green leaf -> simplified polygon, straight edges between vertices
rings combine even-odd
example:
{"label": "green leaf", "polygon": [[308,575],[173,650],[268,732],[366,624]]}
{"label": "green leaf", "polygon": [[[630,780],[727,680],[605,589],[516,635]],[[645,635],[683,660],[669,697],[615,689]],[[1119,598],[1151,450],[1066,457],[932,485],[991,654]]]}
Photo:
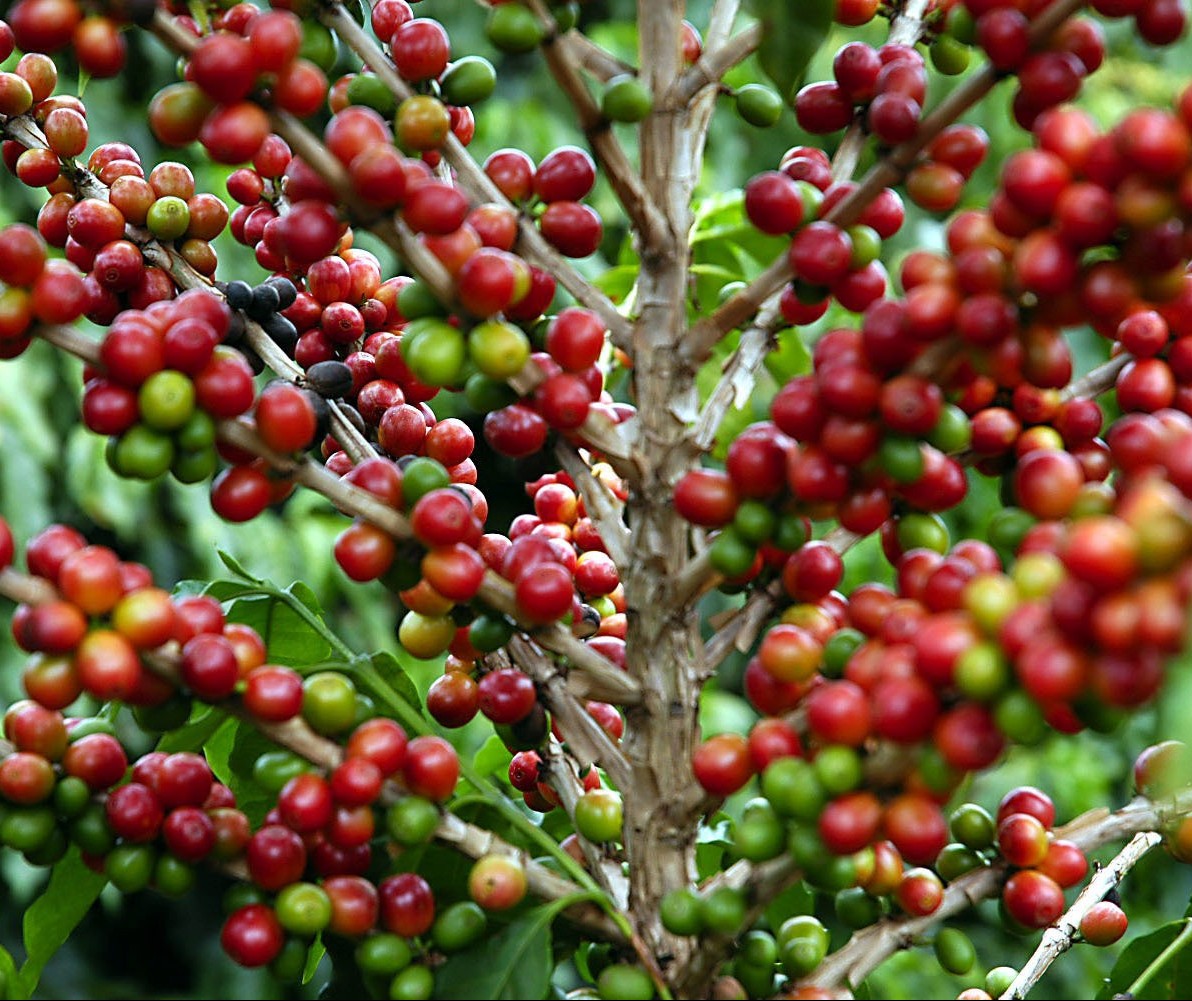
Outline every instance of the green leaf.
{"label": "green leaf", "polygon": [[485,999],[489,1001],[503,1001],[507,999],[542,999],[548,997],[553,966],[551,951],[551,924],[562,910],[574,903],[591,898],[589,893],[563,898],[533,909],[508,925],[496,935],[453,957],[436,972],[434,997],[440,999]]}
{"label": "green leaf", "polygon": [[255,829],[262,821],[265,815],[276,803],[277,797],[265,791],[252,778],[254,763],[264,754],[279,749],[276,744],[264,736],[253,726],[233,721],[235,735],[227,761],[230,780],[225,780],[235,794],[238,808],[245,812]]}
{"label": "green leaf", "polygon": [[317,596],[313,590],[303,581],[296,581],[284,590],[284,594],[290,595],[298,601],[317,617],[322,619],[324,613]]}
{"label": "green leaf", "polygon": [[217,548],[216,552],[218,557],[228,570],[237,576],[250,583],[259,585],[265,582],[249,574],[235,558],[225,551]]}
{"label": "green leaf", "polygon": [[266,645],[270,662],[287,666],[300,670],[325,661],[332,653],[332,648],[323,635],[288,603],[270,594],[256,594],[234,599],[227,611],[228,620],[249,625],[260,634]]}
{"label": "green leaf", "polygon": [[17,982],[25,997],[30,996],[36,988],[46,964],[66,941],[97,898],[108,880],[83,864],[78,848],[72,847],[67,855],[54,865],[47,888],[26,911],[23,924],[23,934],[26,959],[19,972]]}
{"label": "green leaf", "polygon": [[386,650],[369,655],[358,655],[346,666],[349,672],[370,695],[391,706],[393,696],[399,697],[417,712],[421,712],[421,701],[414,683],[393,654]]}
{"label": "green leaf", "polygon": [[315,975],[319,965],[327,951],[323,943],[320,934],[311,945],[308,951],[307,959],[302,976],[301,983],[305,985],[309,983]]}
{"label": "green leaf", "polygon": [[191,719],[181,728],[164,734],[158,742],[156,750],[168,753],[189,752],[196,752],[202,749],[209,740],[228,718],[223,711],[197,703]]}
{"label": "green leaf", "polygon": [[785,0],[752,0],[751,9],[762,25],[761,39],[757,53],[760,66],[787,102],[793,106],[795,93],[812,58],[826,39],[832,23],[834,0],[802,0],[798,4]]}
{"label": "green leaf", "polygon": [[506,774],[512,759],[512,755],[498,735],[492,734],[477,751],[473,760],[473,766],[477,773],[485,776]]}
{"label": "green leaf", "polygon": [[726,853],[733,843],[731,836],[731,821],[725,813],[721,812],[710,818],[708,824],[699,829],[696,840],[696,865],[698,877],[701,881],[721,869]]}
{"label": "green leaf", "polygon": [[204,744],[204,754],[216,778],[225,784],[230,785],[231,769],[229,761],[239,723],[230,716]]}
{"label": "green leaf", "polygon": [[636,264],[613,267],[603,271],[600,275],[593,279],[593,283],[599,288],[614,302],[621,302],[630,292],[637,280],[639,268]]}
{"label": "green leaf", "polygon": [[806,374],[811,371],[811,355],[797,328],[788,328],[777,333],[778,347],[769,353],[764,360],[766,368],[780,384],[784,384],[795,376]]}
{"label": "green leaf", "polygon": [[1097,995],[1098,999],[1108,999],[1118,994],[1129,993],[1139,999],[1170,999],[1188,997],[1192,987],[1192,919],[1184,919],[1164,925],[1147,935],[1135,939],[1121,952],[1108,981]]}
{"label": "green leaf", "polygon": [[10,953],[0,946],[0,987],[4,992],[4,997],[13,999],[13,1001],[23,1001],[28,995],[22,991],[16,964]]}
{"label": "green leaf", "polygon": [[765,914],[767,921],[772,929],[778,929],[785,920],[795,915],[814,913],[815,894],[804,881],[800,881],[789,887],[777,896],[766,909]]}

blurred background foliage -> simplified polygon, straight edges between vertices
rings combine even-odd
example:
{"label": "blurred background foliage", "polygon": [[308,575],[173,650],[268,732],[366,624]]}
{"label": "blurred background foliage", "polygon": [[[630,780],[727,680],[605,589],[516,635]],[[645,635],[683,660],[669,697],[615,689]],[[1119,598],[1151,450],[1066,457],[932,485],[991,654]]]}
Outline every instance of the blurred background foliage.
{"label": "blurred background foliage", "polygon": [[[330,545],[345,521],[323,499],[302,492],[247,525],[229,525],[211,514],[206,489],[166,480],[146,485],[118,479],[103,462],[103,442],[83,429],[77,417],[81,365],[39,343],[20,359],[0,366],[0,508],[22,542],[52,521],[65,521],[129,559],[144,561],[163,583],[227,576],[216,551],[228,551],[252,573],[284,585],[301,578],[319,595],[333,628],[358,651],[393,650],[424,693],[441,665],[411,660],[393,640],[397,602],[378,586],[352,586],[334,564]],[[46,971],[38,996],[51,998],[281,997],[279,989],[222,956],[215,931],[223,885],[212,879],[181,903],[146,892],[127,899],[110,890]],[[1037,783],[1055,798],[1061,820],[1099,805],[1122,803],[1130,796],[1130,763],[1138,750],[1159,738],[1186,735],[1192,687],[1188,662],[1174,663],[1162,707],[1140,714],[1120,732],[1051,739],[1035,749],[1014,749],[1000,768],[976,782],[966,794],[990,807],[1014,784]],[[518,146],[537,158],[563,143],[579,141],[561,91],[549,83],[538,56],[500,56],[483,40],[483,13],[472,0],[424,0],[417,13],[438,18],[450,28],[455,53],[484,53],[499,67],[498,93],[478,110],[474,150],[479,160],[502,146]],[[787,147],[812,140],[800,132],[789,110],[776,128],[761,132],[742,123],[724,99],[715,114],[700,191],[701,228],[716,226],[738,245],[736,267],[703,268],[696,297],[706,309],[725,283],[761,270],[760,251],[740,212],[739,187],[755,172],[774,167]],[[88,107],[92,144],[116,138],[136,146],[146,164],[177,158],[193,167],[199,189],[224,195],[228,169],[205,162],[199,149],[162,150],[148,131],[144,104],[155,89],[176,79],[175,61],[147,36],[133,32],[127,74],[115,80],[79,82],[64,64],[60,92],[81,93]],[[1158,52],[1142,45],[1123,26],[1110,26],[1111,58],[1085,87],[1082,104],[1105,126],[1138,104],[1170,105],[1192,63],[1192,41]],[[1007,940],[992,905],[982,905],[981,918],[964,921],[984,965],[963,981],[943,973],[924,947],[890,959],[871,979],[872,996],[895,998],[952,997],[991,966],[1021,963],[1034,940]],[[1156,854],[1140,865],[1124,887],[1133,937],[1185,911],[1192,875]],[[992,154],[966,190],[966,206],[983,206],[1006,156],[1027,143],[1009,116],[1009,87],[1001,86],[967,118],[990,133]],[[579,265],[618,298],[632,285],[632,251],[611,193],[603,181],[592,199],[606,221],[603,251]],[[516,464],[477,452],[482,485],[492,502],[494,531],[530,505],[520,485],[545,470],[532,460]],[[1093,997],[1118,950],[1078,949],[1050,972],[1032,995],[1041,998]],[[0,860],[0,944],[20,952],[20,916],[45,879],[6,852]],[[636,60],[633,0],[595,0],[585,5],[583,25],[596,40],[627,60]],[[748,727],[753,713],[738,693],[744,658],[729,664],[705,699],[707,731]],[[908,248],[943,246],[943,221],[910,208],[907,227],[885,249],[892,276]],[[40,197],[0,171],[0,224],[34,220]],[[819,325],[783,335],[779,379],[806,364],[806,347],[827,327],[853,320],[832,312]],[[999,505],[997,490],[975,482],[973,496],[952,522],[953,532],[980,533]],[[249,251],[224,237],[218,244],[221,278],[263,278]],[[832,54],[850,36],[881,44],[884,21],[853,33],[837,29],[811,65],[808,79],[828,78]],[[19,698],[22,657],[0,630],[0,700]],[[766,376],[749,402],[726,421],[725,435],[765,415],[778,380]],[[890,576],[875,545],[862,545],[849,556],[849,583]],[[1104,354],[1095,336],[1074,334],[1078,368],[1088,368]],[[436,399],[435,410],[468,418],[479,432],[479,417],[454,399]],[[364,234],[357,241],[380,255],[388,275],[396,272],[394,256]],[[759,78],[751,60],[728,76],[730,86]],[[688,18],[704,25],[710,0],[691,0]],[[933,101],[958,81],[936,78],[932,82]],[[634,152],[635,130],[617,125],[620,138]],[[341,49],[336,73],[359,68]],[[700,245],[722,260],[722,241],[711,239]],[[477,729],[461,737],[474,750],[483,738]],[[315,996],[320,977],[296,996]]]}

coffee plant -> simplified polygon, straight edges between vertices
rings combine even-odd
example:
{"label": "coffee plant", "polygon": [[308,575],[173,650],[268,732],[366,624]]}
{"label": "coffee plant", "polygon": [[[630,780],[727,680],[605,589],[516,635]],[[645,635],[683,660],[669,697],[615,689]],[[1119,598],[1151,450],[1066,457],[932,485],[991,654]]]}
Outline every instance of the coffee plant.
{"label": "coffee plant", "polygon": [[[37,219],[0,230],[0,358],[44,341],[84,362],[80,414],[119,477],[189,483],[226,522],[247,522],[299,492],[316,492],[343,522],[332,553],[344,575],[399,612],[394,650],[360,651],[331,628],[311,587],[273,585],[224,555],[229,578],[176,585],[63,523],[19,539],[0,518],[0,586],[26,666],[0,742],[0,842],[52,875],[26,916],[23,961],[0,949],[0,995],[30,998],[43,968],[104,888],[181,896],[208,879],[230,887],[211,925],[229,959],[299,986],[322,970],[329,996],[392,998],[827,998],[874,995],[869,975],[900,950],[932,952],[962,998],[1024,997],[1055,959],[1079,943],[1108,947],[1128,934],[1131,867],[1160,845],[1170,874],[1192,859],[1192,757],[1171,739],[1137,758],[1134,800],[1063,818],[1046,790],[1020,784],[983,801],[970,782],[1018,747],[1116,728],[1159,699],[1186,640],[1192,554],[1192,94],[1098,122],[1078,102],[1115,37],[1166,47],[1186,31],[1183,0],[720,0],[689,12],[683,0],[638,0],[635,56],[598,43],[599,4],[495,0],[464,10],[432,0],[277,0],[271,8],[202,0],[16,0],[0,24],[0,129],[5,167],[37,198]],[[130,39],[177,58],[177,75],[144,109],[156,139],[225,166],[226,191],[204,191],[184,162],[147,162],[129,142],[91,142],[83,82],[131,71]],[[500,70],[530,75],[570,101],[576,145],[470,152]],[[720,104],[753,128],[813,137],[728,194],[701,184],[712,115]],[[1188,918],[1128,940],[1103,996],[1188,997]],[[990,136],[965,115],[985,99],[1008,102],[1021,147],[989,173]],[[978,915],[1006,936],[1043,936],[1018,970],[961,914],[987,900]],[[711,717],[717,691],[737,686],[752,711],[728,725]],[[489,516],[513,476],[533,512]],[[422,695],[402,667],[417,659],[445,666]]]}

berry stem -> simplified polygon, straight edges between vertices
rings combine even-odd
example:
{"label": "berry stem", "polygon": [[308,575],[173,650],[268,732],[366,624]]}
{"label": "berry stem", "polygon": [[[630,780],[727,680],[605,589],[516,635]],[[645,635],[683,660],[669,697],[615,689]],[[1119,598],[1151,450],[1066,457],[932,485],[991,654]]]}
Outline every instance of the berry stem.
{"label": "berry stem", "polygon": [[594,717],[587,712],[576,696],[568,689],[566,675],[561,672],[557,664],[526,638],[514,637],[509,643],[509,653],[518,666],[533,678],[549,707],[558,720],[581,764],[600,764],[616,787],[626,789],[632,781],[632,772],[629,763],[617,745]]}
{"label": "berry stem", "polygon": [[635,67],[617,57],[575,27],[564,35],[578,66],[597,80],[605,82],[617,76],[635,72]]}
{"label": "berry stem", "polygon": [[1115,858],[1097,872],[1064,915],[1045,931],[1039,946],[1023,966],[1009,987],[999,996],[1003,999],[1020,999],[1025,997],[1050,966],[1077,941],[1081,921],[1091,908],[1119,885],[1131,868],[1148,852],[1162,842],[1161,835],[1152,831],[1145,831],[1135,835]]}
{"label": "berry stem", "polygon": [[564,470],[571,476],[584,500],[587,513],[596,527],[609,554],[617,565],[624,565],[628,557],[629,531],[623,519],[623,506],[607,486],[593,475],[590,465],[575,446],[561,440],[555,445],[555,454]]}
{"label": "berry stem", "polygon": [[[524,865],[530,890],[544,899],[561,899],[597,889],[590,876],[577,866],[548,835],[530,821],[464,761],[460,761],[461,773],[500,813],[558,858],[564,868],[581,878],[579,885],[534,861],[528,852],[518,849],[491,832],[464,821],[449,812],[443,812],[434,836],[474,859],[495,853],[517,858]],[[329,773],[342,762],[343,751],[339,744],[317,734],[299,716],[280,723],[262,722],[245,709],[237,695],[221,702],[218,707],[258,730],[270,740]],[[0,595],[14,601],[37,604],[58,599],[58,591],[47,581],[9,569],[0,572]],[[599,907],[589,904],[567,909],[570,920],[616,942],[628,937],[626,928]],[[142,654],[142,661],[151,672],[177,686],[181,685],[180,654],[174,641]],[[430,732],[424,720],[401,700],[393,698],[409,711],[402,714],[404,721],[417,732]],[[387,782],[379,802],[389,805],[407,794],[392,781]],[[12,752],[12,746],[0,740],[0,759]]]}
{"label": "berry stem", "polygon": [[[730,408],[743,406],[750,398],[757,372],[769,351],[776,346],[776,337],[779,330],[786,326],[779,310],[777,300],[773,299],[765,305],[754,323],[742,331],[737,347],[726,361],[719,381],[705,402],[694,430],[694,443],[703,451],[709,450],[714,443],[719,427]],[[797,331],[791,330],[789,335],[798,337]]]}
{"label": "berry stem", "polygon": [[578,124],[590,143],[594,156],[603,170],[614,193],[629,218],[632,228],[648,241],[654,240],[664,226],[663,217],[634,166],[592,96],[578,71],[580,60],[572,47],[570,34],[559,34],[553,18],[541,0],[528,0],[528,4],[548,31],[542,47],[547,66],[556,82],[572,103]]}
{"label": "berry stem", "polygon": [[[533,221],[523,215],[519,219],[519,250],[530,263],[550,272],[581,304],[595,312],[610,331],[615,343],[628,342],[629,324],[609,298],[585,278],[542,237]],[[392,63],[374,39],[360,27],[340,3],[329,3],[320,11],[320,19],[340,37],[376,74],[398,101],[414,95],[412,89],[397,73]],[[509,202],[456,137],[450,135],[442,150],[445,161],[454,169],[463,188],[476,200],[510,206]]]}
{"label": "berry stem", "polygon": [[1099,366],[1091,370],[1079,379],[1069,384],[1061,393],[1061,398],[1065,401],[1086,398],[1094,398],[1113,387],[1120,373],[1134,359],[1129,353],[1118,355]]}
{"label": "berry stem", "polygon": [[[1003,76],[988,63],[923,117],[915,137],[888,151],[864,176],[854,191],[840,201],[824,219],[844,228],[855,222],[863,210],[881,190],[899,180],[926,146],[941,132],[987,93]],[[683,346],[684,355],[693,361],[702,362],[725,334],[738,327],[756,313],[769,297],[780,291],[794,275],[784,253],[747,286],[693,326]],[[1084,6],[1086,0],[1057,0],[1032,22],[1030,32],[1032,47],[1042,45],[1068,17]]]}
{"label": "berry stem", "polygon": [[[685,71],[677,82],[672,99],[677,104],[691,103],[706,87],[717,87],[725,74],[743,61],[755,51],[761,40],[761,23],[754,23],[736,34],[714,49],[707,48],[698,61]],[[711,32],[709,32],[708,46],[711,46]]]}
{"label": "berry stem", "polygon": [[[855,933],[850,940],[800,983],[827,989],[860,982],[889,956],[941,921],[999,893],[1008,870],[1003,863],[971,871],[946,886],[941,906],[932,914],[922,917],[909,917],[882,922]],[[1192,788],[1185,788],[1169,799],[1156,802],[1140,797],[1115,812],[1108,813],[1102,808],[1089,811],[1055,830],[1055,838],[1069,840],[1087,852],[1138,833],[1159,830],[1172,818],[1192,813]]]}

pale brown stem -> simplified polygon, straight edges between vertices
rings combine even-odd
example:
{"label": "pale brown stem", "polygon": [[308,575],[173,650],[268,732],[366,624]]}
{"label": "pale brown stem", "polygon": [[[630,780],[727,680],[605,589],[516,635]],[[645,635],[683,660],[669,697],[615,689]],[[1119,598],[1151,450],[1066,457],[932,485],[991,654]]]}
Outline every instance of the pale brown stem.
{"label": "pale brown stem", "polygon": [[[583,787],[575,768],[575,763],[559,741],[551,735],[542,753],[544,779],[557,794],[564,810],[574,823],[576,806],[583,794]],[[577,841],[581,848],[587,868],[617,908],[623,910],[627,908],[628,896],[628,883],[618,860],[606,856],[599,845],[590,841],[577,831]]]}
{"label": "pale brown stem", "polygon": [[[708,87],[684,100],[665,99],[668,106],[686,105],[689,124],[685,131],[687,140],[685,151],[686,161],[682,174],[688,198],[693,194],[704,158],[707,137],[720,87]],[[710,14],[703,49],[704,53],[731,48],[730,35],[741,5],[739,0],[716,0]],[[682,81],[682,76],[671,89],[671,94],[679,87]],[[735,58],[731,51],[728,56]]]}
{"label": "pale brown stem", "polygon": [[528,640],[521,637],[514,637],[509,644],[509,655],[536,683],[559,723],[574,757],[580,766],[597,764],[608,774],[614,785],[621,789],[627,789],[632,777],[629,765],[617,744],[567,687],[565,676],[556,663]]}
{"label": "pale brown stem", "polygon": [[[711,675],[727,655],[734,650],[744,653],[751,649],[761,630],[782,601],[787,599],[781,580],[777,580],[763,588],[754,590],[741,606],[714,618],[711,624],[717,631],[706,646],[703,668],[704,677]],[[683,582],[689,592],[706,587],[713,574],[705,550],[690,563],[684,574]],[[821,539],[842,555],[860,541],[862,536],[837,526]]]}
{"label": "pale brown stem", "polygon": [[[616,344],[627,342],[629,325],[608,297],[585,278],[542,237],[533,220],[522,215],[519,219],[519,240],[517,248],[527,261],[549,272],[582,305],[596,313],[609,330]],[[372,37],[360,27],[339,3],[329,3],[321,9],[319,16],[376,74],[399,102],[413,95],[413,90],[397,73],[392,62]],[[457,138],[451,134],[442,148],[444,160],[455,170],[459,184],[471,197],[480,202],[491,202],[514,208]]]}
{"label": "pale brown stem", "polygon": [[848,128],[832,159],[832,181],[838,183],[850,180],[855,173],[869,137],[864,124],[863,116],[858,115]]}
{"label": "pale brown stem", "polygon": [[755,51],[761,41],[761,24],[755,23],[733,36],[726,42],[713,49],[709,45],[696,63],[691,66],[677,82],[673,99],[675,103],[684,104],[689,103],[707,87],[718,86],[726,73],[741,63]]}
{"label": "pale brown stem", "polygon": [[44,578],[22,573],[10,567],[0,570],[0,594],[14,602],[30,605],[42,604],[58,599],[58,594],[52,583]]}
{"label": "pale brown stem", "polygon": [[[725,363],[721,377],[706,401],[694,430],[694,443],[703,451],[711,449],[720,425],[730,408],[743,406],[751,395],[757,373],[765,357],[774,346],[775,335],[784,324],[776,302],[771,302],[761,311],[756,323],[742,332],[738,345]],[[799,337],[797,330],[791,330],[789,336]]]}
{"label": "pale brown stem", "polygon": [[609,555],[618,566],[624,565],[628,559],[629,531],[624,522],[622,504],[605,484],[594,476],[588,463],[575,447],[561,440],[556,444],[555,454],[564,470],[572,477],[583,500],[588,515],[599,533]]}
{"label": "pale brown stem", "polygon": [[[872,199],[886,187],[898,181],[930,142],[992,88],[1003,75],[987,64],[948,96],[921,120],[915,137],[889,150],[862,179],[854,190],[839,202],[825,218],[840,227],[852,225]],[[704,360],[713,347],[727,332],[740,326],[756,313],[769,297],[781,290],[793,276],[785,253],[746,287],[692,327],[684,346],[685,355],[696,361]],[[1031,27],[1032,47],[1045,42],[1060,24],[1085,4],[1085,0],[1057,0],[1033,21]]]}
{"label": "pale brown stem", "polygon": [[1127,365],[1134,361],[1134,357],[1127,353],[1118,355],[1099,366],[1091,370],[1082,377],[1071,383],[1061,391],[1060,397],[1064,401],[1087,398],[1092,399],[1113,388],[1119,375]]}
{"label": "pale brown stem", "polygon": [[637,68],[623,61],[593,41],[585,34],[574,28],[564,36],[578,66],[598,81],[605,82],[617,76],[637,73]]}
{"label": "pale brown stem", "polygon": [[527,4],[537,15],[546,27],[547,35],[542,47],[544,58],[555,81],[571,102],[579,126],[587,138],[604,175],[636,232],[647,239],[660,232],[664,221],[643,182],[600,110],[578,70],[580,58],[572,49],[570,33],[559,35],[553,18],[543,0],[527,0]]}
{"label": "pale brown stem", "polygon": [[[532,859],[528,853],[511,845],[492,833],[444,812],[435,833],[436,838],[473,858],[492,853],[518,858],[525,869],[529,890],[544,899],[557,899],[582,893],[579,886]],[[219,708],[255,727],[266,737],[326,772],[334,770],[343,760],[343,747],[314,732],[300,716],[278,724],[259,720],[244,707],[237,695],[218,703]],[[0,595],[14,601],[37,604],[58,599],[57,591],[47,581],[7,569],[0,573]],[[142,663],[153,673],[176,686],[181,686],[180,651],[175,641],[142,654]],[[567,910],[567,917],[617,942],[623,938],[621,932],[602,910],[589,903]],[[390,805],[408,794],[391,780],[386,783],[380,802]],[[12,750],[10,745],[0,743],[0,759]]]}
{"label": "pale brown stem", "polygon": [[[942,905],[929,916],[884,921],[855,933],[847,943],[825,960],[822,965],[798,983],[829,989],[860,983],[891,954],[914,944],[918,937],[936,924],[1000,892],[1007,870],[1004,863],[972,871],[951,882],[945,890]],[[1188,815],[1192,810],[1192,789],[1185,789],[1169,800],[1154,802],[1139,798],[1114,813],[1099,807],[1054,830],[1056,838],[1070,840],[1087,852],[1145,831],[1159,831],[1170,820]]]}
{"label": "pale brown stem", "polygon": [[1000,995],[1000,999],[1023,999],[1052,964],[1078,941],[1081,923],[1086,914],[1121,882],[1129,871],[1148,852],[1162,842],[1161,835],[1152,831],[1137,833],[1115,858],[1096,873],[1067,912],[1053,925],[1046,930],[1037,949],[1019,971],[1011,985]]}

